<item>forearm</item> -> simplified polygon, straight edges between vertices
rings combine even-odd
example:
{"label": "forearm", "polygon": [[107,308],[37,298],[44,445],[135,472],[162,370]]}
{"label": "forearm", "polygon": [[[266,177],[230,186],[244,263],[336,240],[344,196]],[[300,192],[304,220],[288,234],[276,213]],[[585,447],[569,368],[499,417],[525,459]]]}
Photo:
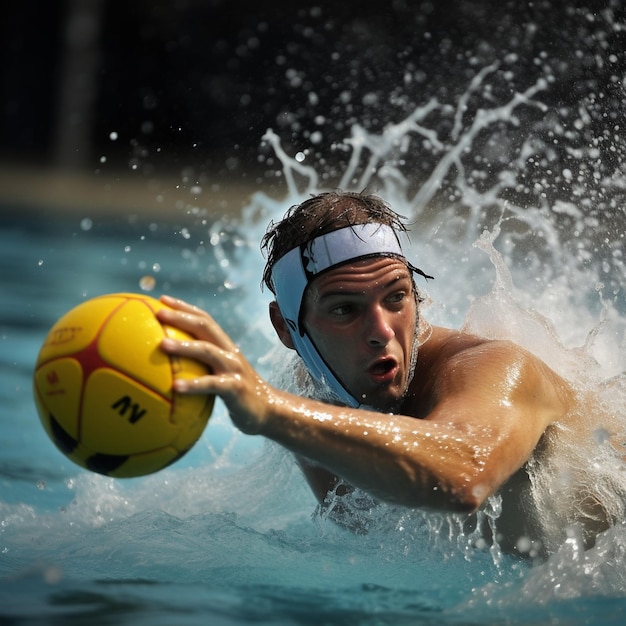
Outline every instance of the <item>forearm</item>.
{"label": "forearm", "polygon": [[465,487],[473,484],[478,468],[473,460],[468,464],[464,460],[477,457],[457,448],[464,446],[446,427],[404,416],[389,415],[333,406],[277,392],[259,432],[296,454],[310,459],[355,487],[361,488],[380,500],[405,506],[467,511],[475,509],[478,504],[472,496],[468,497]]}
{"label": "forearm", "polygon": [[[467,511],[474,510],[521,466],[535,446],[547,420],[534,417],[535,427],[529,427],[528,416],[537,414],[536,409],[528,412],[513,408],[513,403],[503,404],[484,381],[472,379],[459,391],[437,394],[453,400],[438,403],[424,419],[332,406],[279,391],[262,380],[230,338],[208,314],[184,302],[163,298],[168,307],[159,311],[158,320],[187,332],[197,339],[188,341],[163,340],[161,347],[166,353],[194,359],[206,365],[210,373],[196,379],[176,378],[173,389],[178,393],[218,395],[224,402],[235,425],[244,433],[264,435],[296,454],[312,460],[355,487],[361,488],[380,500],[410,506]],[[493,369],[496,386],[502,382],[502,368],[499,360]],[[444,379],[454,382],[460,376],[456,375]]]}

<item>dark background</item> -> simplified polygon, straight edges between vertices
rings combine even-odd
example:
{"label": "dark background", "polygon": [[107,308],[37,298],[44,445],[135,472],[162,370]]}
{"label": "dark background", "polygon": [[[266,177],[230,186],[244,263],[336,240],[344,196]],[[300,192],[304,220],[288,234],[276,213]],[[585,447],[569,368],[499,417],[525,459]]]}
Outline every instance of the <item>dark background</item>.
{"label": "dark background", "polygon": [[626,46],[622,1],[610,0],[599,2],[428,1],[388,0],[384,2],[324,1],[314,3],[207,0],[44,0],[23,0],[4,3],[0,33],[0,161],[87,171],[131,168],[148,176],[179,170],[191,161],[199,168],[225,174],[265,167],[261,137],[267,128],[275,129],[291,153],[321,141],[326,148],[349,135],[349,128],[355,121],[372,130],[399,119],[432,97],[452,103],[481,69],[490,63],[506,61],[500,82],[493,80],[494,100],[517,85],[522,89],[538,78],[549,64],[554,83],[544,99],[551,107],[576,110],[583,98],[595,97],[587,142],[613,119],[617,135],[624,133],[624,50]]}

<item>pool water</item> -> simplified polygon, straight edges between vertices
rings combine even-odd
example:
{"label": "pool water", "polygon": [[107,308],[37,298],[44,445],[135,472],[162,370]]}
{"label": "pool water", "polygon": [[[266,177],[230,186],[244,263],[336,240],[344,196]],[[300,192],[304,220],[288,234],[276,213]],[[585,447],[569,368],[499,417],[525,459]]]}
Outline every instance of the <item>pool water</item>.
{"label": "pool water", "polygon": [[[199,211],[176,214],[170,223],[131,216],[117,218],[46,216],[5,206],[0,214],[0,430],[0,622],[10,624],[177,624],[367,624],[622,624],[626,613],[626,525],[620,522],[600,536],[595,546],[585,552],[574,532],[553,549],[545,562],[522,561],[506,555],[468,531],[457,516],[386,507],[372,511],[368,534],[354,535],[316,514],[315,502],[291,457],[276,446],[235,432],[220,401],[201,440],[180,462],[158,473],[141,479],[114,480],[74,467],[48,440],[37,418],[31,392],[32,370],[41,342],[56,319],[84,299],[105,293],[143,290],[181,297],[208,309],[235,339],[262,375],[279,384],[288,384],[292,363],[274,339],[267,317],[268,294],[259,292],[261,256],[257,246],[268,219],[278,219],[288,206],[323,186],[317,169],[286,156],[273,132],[265,140],[272,146],[286,183],[284,200],[272,201],[260,194],[251,198],[247,212],[236,218]],[[413,261],[436,279],[421,285],[427,298],[425,314],[429,321],[517,341],[571,380],[598,393],[618,420],[626,419],[624,266],[623,261],[624,214],[617,211],[600,219],[565,199],[526,208],[497,199],[507,177],[494,178],[480,194],[461,176],[445,182],[434,175],[415,195],[408,191],[404,174],[390,166],[398,134],[412,132],[406,124],[376,138],[362,137],[364,144],[376,145],[380,159],[357,172],[358,157],[347,165],[342,186],[373,186],[402,213],[417,221],[409,252]],[[600,455],[583,450],[590,486],[612,472],[610,484],[624,484],[623,468],[603,469]],[[498,502],[494,497],[481,514],[481,524],[497,524]],[[466,147],[490,128],[467,127]]]}

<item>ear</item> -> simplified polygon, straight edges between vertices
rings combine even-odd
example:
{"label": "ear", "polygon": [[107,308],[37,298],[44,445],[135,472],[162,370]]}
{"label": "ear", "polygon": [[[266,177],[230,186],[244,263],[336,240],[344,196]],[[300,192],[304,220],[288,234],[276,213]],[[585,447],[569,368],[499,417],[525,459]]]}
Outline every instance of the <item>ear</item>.
{"label": "ear", "polygon": [[269,303],[269,313],[271,322],[278,336],[283,344],[288,348],[295,349],[289,330],[289,329],[275,300]]}

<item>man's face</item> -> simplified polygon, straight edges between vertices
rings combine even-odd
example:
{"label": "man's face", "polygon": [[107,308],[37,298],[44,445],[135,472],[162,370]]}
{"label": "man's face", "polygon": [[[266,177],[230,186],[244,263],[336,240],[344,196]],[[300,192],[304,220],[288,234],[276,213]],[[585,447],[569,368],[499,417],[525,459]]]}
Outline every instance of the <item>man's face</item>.
{"label": "man's face", "polygon": [[395,411],[405,395],[411,373],[411,358],[416,330],[416,305],[412,278],[404,262],[392,257],[377,257],[344,265],[324,273],[313,280],[306,291],[304,324],[315,346],[347,390],[360,402],[382,411]]}

